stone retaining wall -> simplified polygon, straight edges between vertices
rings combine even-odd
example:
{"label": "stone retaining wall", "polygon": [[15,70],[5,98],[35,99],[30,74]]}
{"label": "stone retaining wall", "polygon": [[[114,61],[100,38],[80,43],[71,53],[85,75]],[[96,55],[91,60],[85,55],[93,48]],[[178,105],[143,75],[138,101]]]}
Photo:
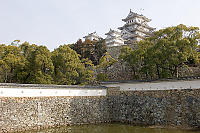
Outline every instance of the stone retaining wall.
{"label": "stone retaining wall", "polygon": [[121,91],[116,89],[112,91],[109,91],[109,95],[110,95],[108,100],[110,108],[110,115],[111,121],[130,123],[135,125],[150,126],[168,127],[185,128],[200,128],[200,89],[167,90],[163,90],[151,91],[153,90],[145,91]]}
{"label": "stone retaining wall", "polygon": [[196,89],[166,90],[142,90],[138,91],[130,90],[120,90],[119,87],[108,87],[105,96],[72,96],[36,97],[0,97],[0,132],[4,132],[19,131],[37,129],[61,126],[76,124],[103,123],[109,122],[113,122],[130,123],[135,125],[152,126],[170,127],[171,126],[181,128],[200,128],[200,89]]}
{"label": "stone retaining wall", "polygon": [[108,122],[109,120],[108,108],[108,104],[107,100],[105,96],[101,96],[99,97],[41,97],[29,98],[31,97],[23,98],[0,98],[0,113],[1,111],[0,120],[0,132],[22,131],[29,130],[47,128],[67,125],[76,124],[80,124],[99,123]]}
{"label": "stone retaining wall", "polygon": [[108,75],[109,81],[124,80],[128,80],[133,79],[133,73],[130,67],[128,67],[125,63],[121,62],[118,59],[119,56],[121,52],[121,49],[125,46],[126,46],[130,47],[134,49],[138,46],[135,44],[131,44],[133,45],[129,45],[119,46],[109,47],[108,46],[107,51],[111,56],[111,57],[115,58],[119,62],[117,62],[110,67],[107,73]]}

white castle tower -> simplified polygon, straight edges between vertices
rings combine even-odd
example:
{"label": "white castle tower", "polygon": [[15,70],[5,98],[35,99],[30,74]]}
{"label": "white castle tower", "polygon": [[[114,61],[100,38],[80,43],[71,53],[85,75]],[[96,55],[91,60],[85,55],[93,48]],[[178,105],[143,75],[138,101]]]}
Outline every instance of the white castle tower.
{"label": "white castle tower", "polygon": [[142,15],[135,13],[130,10],[130,12],[126,18],[121,20],[127,23],[122,27],[117,28],[120,29],[122,34],[122,38],[124,39],[127,44],[132,42],[139,41],[145,38],[146,37],[150,36],[155,29],[155,28],[150,27],[147,23],[151,21],[151,19],[149,19],[146,17]]}
{"label": "white castle tower", "polygon": [[86,39],[84,40],[90,40],[91,41],[95,40],[98,41],[101,37],[96,34],[98,33],[94,32],[92,33],[91,33],[84,37],[82,37]]}
{"label": "white castle tower", "polygon": [[106,46],[110,47],[114,46],[118,46],[125,45],[124,42],[123,38],[121,37],[121,33],[117,31],[110,29],[110,31],[104,35],[107,35],[106,39],[105,37]]}

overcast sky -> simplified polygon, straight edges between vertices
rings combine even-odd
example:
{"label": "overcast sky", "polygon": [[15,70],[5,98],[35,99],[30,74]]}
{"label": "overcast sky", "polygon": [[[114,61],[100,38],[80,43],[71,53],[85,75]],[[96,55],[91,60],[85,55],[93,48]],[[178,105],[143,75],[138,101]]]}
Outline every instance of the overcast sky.
{"label": "overcast sky", "polygon": [[121,20],[127,16],[130,10],[144,15],[152,20],[149,25],[157,29],[177,25],[181,23],[185,24],[189,26],[196,26],[200,27],[200,0],[0,0],[0,44],[8,44],[17,39],[21,40],[22,42],[27,41],[39,45],[43,45],[47,46],[51,50],[52,50],[62,44],[67,44],[76,42],[80,38],[81,38],[89,33],[96,31],[100,36],[105,37],[105,33],[109,31],[109,27],[110,28],[116,29],[124,24]]}

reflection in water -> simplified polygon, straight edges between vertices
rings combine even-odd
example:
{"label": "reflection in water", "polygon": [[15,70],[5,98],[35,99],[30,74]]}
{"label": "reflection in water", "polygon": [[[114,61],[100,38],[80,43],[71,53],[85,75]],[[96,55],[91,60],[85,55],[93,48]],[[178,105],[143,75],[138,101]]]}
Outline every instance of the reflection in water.
{"label": "reflection in water", "polygon": [[88,125],[74,126],[70,126],[58,128],[44,130],[35,132],[31,131],[25,133],[200,133],[200,131],[186,131],[171,129],[155,129],[151,128],[139,127],[129,125],[113,124],[101,124],[99,125]]}

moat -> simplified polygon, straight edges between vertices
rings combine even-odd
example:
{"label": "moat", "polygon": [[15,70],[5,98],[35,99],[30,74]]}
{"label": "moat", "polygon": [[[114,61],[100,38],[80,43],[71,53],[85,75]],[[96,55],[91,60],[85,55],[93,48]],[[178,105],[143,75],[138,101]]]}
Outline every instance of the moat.
{"label": "moat", "polygon": [[99,125],[87,125],[73,126],[69,126],[58,128],[49,129],[37,131],[32,131],[22,132],[25,133],[38,133],[36,132],[43,133],[200,133],[200,129],[199,131],[188,131],[184,130],[170,129],[165,129],[153,128],[149,128],[134,126],[130,125],[116,124],[101,124]]}

